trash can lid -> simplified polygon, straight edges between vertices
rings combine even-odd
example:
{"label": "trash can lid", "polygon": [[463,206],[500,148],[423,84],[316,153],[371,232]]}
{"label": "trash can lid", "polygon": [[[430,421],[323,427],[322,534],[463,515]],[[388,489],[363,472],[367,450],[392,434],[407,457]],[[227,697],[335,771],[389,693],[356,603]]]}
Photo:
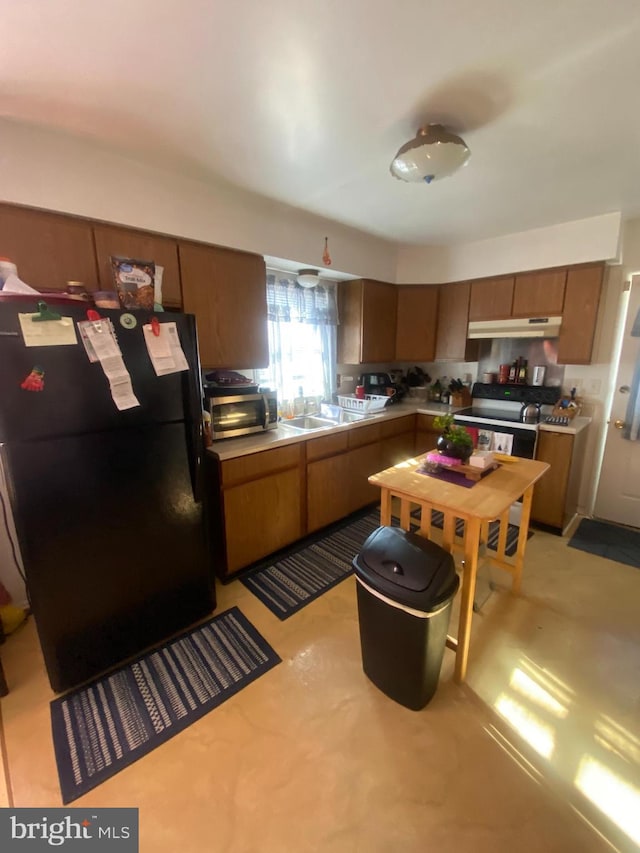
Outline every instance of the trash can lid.
{"label": "trash can lid", "polygon": [[354,559],[353,564],[356,574],[371,587],[392,599],[415,609],[430,612],[441,606],[457,592],[459,581],[451,554],[439,545],[425,538],[395,527],[381,526],[371,533]]}

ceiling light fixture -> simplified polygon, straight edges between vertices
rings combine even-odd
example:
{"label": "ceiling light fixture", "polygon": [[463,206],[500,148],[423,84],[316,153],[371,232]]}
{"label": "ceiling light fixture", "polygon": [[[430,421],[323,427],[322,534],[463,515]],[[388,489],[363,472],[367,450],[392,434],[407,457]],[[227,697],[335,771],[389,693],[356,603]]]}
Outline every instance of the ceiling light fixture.
{"label": "ceiling light fixture", "polygon": [[415,138],[401,147],[392,162],[390,168],[391,173],[397,178],[407,182],[431,182],[450,175],[467,162],[471,153],[463,139],[447,130],[440,124],[432,124],[420,129]]}
{"label": "ceiling light fixture", "polygon": [[301,269],[297,275],[297,281],[302,287],[309,288],[313,288],[319,283],[320,279],[319,271],[316,269]]}

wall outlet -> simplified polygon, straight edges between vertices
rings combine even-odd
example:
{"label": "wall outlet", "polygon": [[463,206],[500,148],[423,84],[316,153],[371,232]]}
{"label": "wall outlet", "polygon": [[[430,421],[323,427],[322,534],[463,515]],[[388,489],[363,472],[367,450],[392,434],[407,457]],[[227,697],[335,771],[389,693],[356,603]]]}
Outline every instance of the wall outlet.
{"label": "wall outlet", "polygon": [[598,395],[601,393],[601,389],[602,383],[600,379],[589,379],[585,384],[585,390],[587,394],[592,395]]}

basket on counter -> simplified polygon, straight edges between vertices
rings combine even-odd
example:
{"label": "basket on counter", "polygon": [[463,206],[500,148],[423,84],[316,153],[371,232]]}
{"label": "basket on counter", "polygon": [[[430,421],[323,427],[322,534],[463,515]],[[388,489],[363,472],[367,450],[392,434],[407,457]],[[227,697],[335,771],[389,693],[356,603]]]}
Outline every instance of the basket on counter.
{"label": "basket on counter", "polygon": [[358,398],[354,396],[342,396],[338,395],[338,403],[343,409],[360,412],[368,412],[379,411],[383,409],[388,401],[390,397],[381,395],[365,395],[365,398]]}
{"label": "basket on counter", "polygon": [[[582,408],[582,399],[576,398],[572,401],[567,398],[563,398],[556,403],[552,412],[552,416],[557,417],[561,416],[566,417],[570,420],[579,415]],[[564,408],[562,405],[563,401],[565,404]]]}

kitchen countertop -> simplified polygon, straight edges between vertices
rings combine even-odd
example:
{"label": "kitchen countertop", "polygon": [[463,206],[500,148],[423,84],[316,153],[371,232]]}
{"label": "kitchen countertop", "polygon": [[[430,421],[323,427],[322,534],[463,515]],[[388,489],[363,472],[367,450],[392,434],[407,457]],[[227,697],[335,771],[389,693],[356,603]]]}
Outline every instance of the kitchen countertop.
{"label": "kitchen countertop", "polygon": [[[282,426],[263,432],[236,438],[219,440],[206,450],[222,461],[232,459],[262,451],[313,439],[339,431],[357,429],[363,426],[414,414],[441,415],[458,411],[463,407],[455,407],[444,404],[414,400],[400,403],[387,407],[382,412],[358,422],[341,424],[317,430],[295,433]],[[592,419],[587,417],[575,417],[567,427],[540,423],[540,430],[562,433],[576,434],[586,427]]]}
{"label": "kitchen countertop", "polygon": [[569,425],[565,427],[559,425],[540,423],[540,431],[564,433],[569,434],[576,434],[580,432],[590,424],[592,419],[589,417],[578,416],[569,421]]}

